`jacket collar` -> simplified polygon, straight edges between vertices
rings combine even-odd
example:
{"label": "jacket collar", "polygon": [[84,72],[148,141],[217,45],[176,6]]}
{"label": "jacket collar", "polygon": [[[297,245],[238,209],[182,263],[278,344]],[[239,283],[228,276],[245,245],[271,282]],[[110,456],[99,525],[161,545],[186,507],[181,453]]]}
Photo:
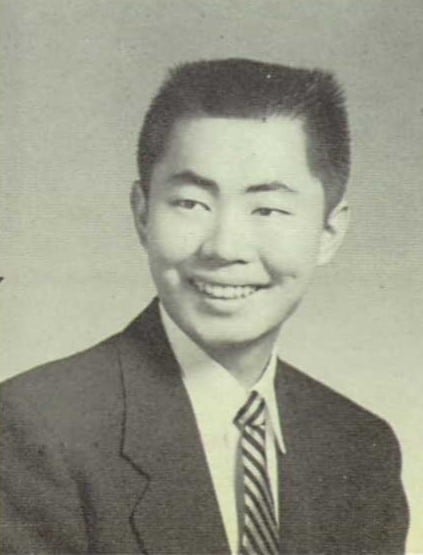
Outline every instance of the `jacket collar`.
{"label": "jacket collar", "polygon": [[172,352],[160,321],[157,299],[122,334],[119,345],[125,403],[125,414],[123,426],[121,454],[132,466],[140,479],[140,491],[138,500],[130,515],[131,524],[138,539],[147,552],[162,553],[179,553],[189,551],[197,554],[228,553],[228,546],[212,483],[192,409],[180,376],[180,370]]}
{"label": "jacket collar", "polygon": [[[139,493],[129,516],[133,530],[142,548],[148,553],[162,554],[191,552],[199,555],[228,554],[229,549],[215,494],[192,408],[181,378],[180,369],[173,354],[160,320],[157,299],[120,335],[119,346],[125,403],[121,455],[132,466]],[[281,455],[279,466],[281,536],[283,544],[282,553],[295,551],[300,537],[304,554],[312,549],[311,539],[318,533],[322,495],[330,495],[332,478],[326,454],[332,450],[328,440],[333,436],[330,412],[322,386],[279,360],[275,384],[276,397],[284,432],[286,455]]]}

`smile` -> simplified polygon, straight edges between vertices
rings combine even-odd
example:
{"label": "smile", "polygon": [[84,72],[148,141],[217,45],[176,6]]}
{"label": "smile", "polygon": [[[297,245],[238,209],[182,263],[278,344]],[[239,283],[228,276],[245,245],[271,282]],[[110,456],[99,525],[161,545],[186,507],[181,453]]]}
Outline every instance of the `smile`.
{"label": "smile", "polygon": [[226,285],[202,281],[200,280],[190,280],[191,284],[200,292],[211,298],[216,299],[231,300],[244,298],[250,296],[259,290],[262,287],[254,285]]}

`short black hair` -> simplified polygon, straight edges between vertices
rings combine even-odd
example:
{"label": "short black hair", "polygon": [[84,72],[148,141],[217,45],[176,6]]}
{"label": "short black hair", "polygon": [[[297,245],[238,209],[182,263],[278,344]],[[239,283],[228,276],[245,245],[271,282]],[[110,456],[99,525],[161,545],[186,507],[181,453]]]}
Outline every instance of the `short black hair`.
{"label": "short black hair", "polygon": [[344,94],[333,75],[326,71],[304,69],[244,59],[228,59],[191,62],[180,65],[173,70],[154,98],[146,114],[139,138],[138,149],[138,165],[142,187],[147,193],[154,166],[164,154],[168,136],[176,121],[191,117],[261,118],[280,115],[301,119],[308,137],[307,154],[310,170],[321,182],[325,192],[327,214],[336,206],[343,196],[349,176],[350,164],[350,144],[348,122]]}

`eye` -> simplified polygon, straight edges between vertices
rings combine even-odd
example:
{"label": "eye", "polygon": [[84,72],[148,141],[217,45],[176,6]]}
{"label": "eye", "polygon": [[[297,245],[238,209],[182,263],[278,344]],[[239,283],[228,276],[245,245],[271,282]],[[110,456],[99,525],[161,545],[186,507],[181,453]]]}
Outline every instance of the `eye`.
{"label": "eye", "polygon": [[257,214],[261,216],[267,217],[277,215],[292,215],[292,213],[286,210],[282,209],[266,207],[261,207],[254,210],[252,214]]}
{"label": "eye", "polygon": [[172,202],[172,205],[189,211],[202,209],[208,211],[211,209],[205,203],[191,199],[177,199]]}

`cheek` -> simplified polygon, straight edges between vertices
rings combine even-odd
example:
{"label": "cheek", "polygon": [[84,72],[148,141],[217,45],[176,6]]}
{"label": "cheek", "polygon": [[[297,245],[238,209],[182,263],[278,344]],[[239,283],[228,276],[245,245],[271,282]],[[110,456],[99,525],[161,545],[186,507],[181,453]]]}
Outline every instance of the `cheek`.
{"label": "cheek", "polygon": [[273,233],[270,237],[262,238],[261,243],[262,258],[267,267],[269,272],[275,276],[279,275],[285,277],[289,275],[296,278],[308,276],[317,264],[319,249],[320,234],[304,225],[282,230],[278,233]]}
{"label": "cheek", "polygon": [[197,250],[201,242],[202,231],[192,226],[182,225],[180,220],[166,213],[166,211],[158,211],[149,221],[147,227],[147,249],[150,259],[157,260],[170,265],[183,261],[193,255]]}

